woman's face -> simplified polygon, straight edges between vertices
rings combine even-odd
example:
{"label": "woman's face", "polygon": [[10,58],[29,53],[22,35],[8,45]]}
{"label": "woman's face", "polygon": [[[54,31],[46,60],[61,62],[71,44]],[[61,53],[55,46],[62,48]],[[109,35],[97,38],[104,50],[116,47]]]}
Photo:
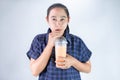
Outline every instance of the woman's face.
{"label": "woman's face", "polygon": [[69,18],[66,13],[64,9],[62,8],[53,8],[50,12],[48,17],[47,15],[47,21],[49,25],[51,30],[52,30],[52,32],[56,31],[60,31],[60,32],[64,33],[65,30],[68,24],[69,20]]}

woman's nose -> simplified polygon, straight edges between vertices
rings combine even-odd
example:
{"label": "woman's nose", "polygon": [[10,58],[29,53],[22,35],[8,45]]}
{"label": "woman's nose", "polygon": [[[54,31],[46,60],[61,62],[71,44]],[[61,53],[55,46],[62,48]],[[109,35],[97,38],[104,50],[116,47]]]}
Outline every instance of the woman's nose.
{"label": "woman's nose", "polygon": [[56,21],[58,22],[56,23],[58,26],[62,24],[60,21]]}

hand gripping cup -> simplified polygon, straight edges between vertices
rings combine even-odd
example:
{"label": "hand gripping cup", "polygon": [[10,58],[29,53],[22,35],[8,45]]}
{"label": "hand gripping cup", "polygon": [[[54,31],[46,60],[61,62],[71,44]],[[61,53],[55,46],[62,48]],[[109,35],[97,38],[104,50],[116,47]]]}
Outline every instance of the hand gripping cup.
{"label": "hand gripping cup", "polygon": [[55,42],[55,52],[56,60],[58,60],[58,57],[66,57],[67,44],[67,39],[66,41],[65,37],[62,36],[62,37],[57,38]]}

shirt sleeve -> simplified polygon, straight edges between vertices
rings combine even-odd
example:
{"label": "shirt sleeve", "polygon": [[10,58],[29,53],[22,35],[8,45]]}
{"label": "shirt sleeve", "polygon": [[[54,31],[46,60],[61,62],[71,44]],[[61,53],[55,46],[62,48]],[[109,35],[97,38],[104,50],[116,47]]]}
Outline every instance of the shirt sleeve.
{"label": "shirt sleeve", "polygon": [[41,45],[39,39],[38,41],[38,36],[36,36],[33,40],[30,48],[28,52],[27,53],[28,58],[31,59],[31,58],[36,59],[40,56],[41,51],[40,47]]}
{"label": "shirt sleeve", "polygon": [[92,54],[92,53],[87,47],[83,41],[81,41],[80,48],[80,58],[79,58],[81,62],[85,63],[86,62],[89,60]]}

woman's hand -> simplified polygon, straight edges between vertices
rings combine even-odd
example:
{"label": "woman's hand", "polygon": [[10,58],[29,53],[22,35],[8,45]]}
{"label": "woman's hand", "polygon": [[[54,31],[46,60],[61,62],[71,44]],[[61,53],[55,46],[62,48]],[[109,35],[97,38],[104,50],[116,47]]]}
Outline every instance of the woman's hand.
{"label": "woman's hand", "polygon": [[55,31],[50,33],[49,34],[48,41],[48,45],[49,45],[53,47],[55,45],[55,41],[57,38],[62,36],[63,34],[63,33],[59,31]]}
{"label": "woman's hand", "polygon": [[81,72],[89,73],[91,70],[91,65],[90,61],[88,61],[85,63],[83,63],[71,56],[72,55],[67,54],[67,56],[65,57],[58,57],[58,59],[54,62],[56,62],[56,66],[57,68],[66,69],[70,68],[72,66],[76,69]]}
{"label": "woman's hand", "polygon": [[58,59],[54,62],[56,62],[56,66],[57,68],[66,69],[70,68],[73,64],[74,60],[73,61],[73,57],[68,54],[67,55],[66,57],[58,57]]}

